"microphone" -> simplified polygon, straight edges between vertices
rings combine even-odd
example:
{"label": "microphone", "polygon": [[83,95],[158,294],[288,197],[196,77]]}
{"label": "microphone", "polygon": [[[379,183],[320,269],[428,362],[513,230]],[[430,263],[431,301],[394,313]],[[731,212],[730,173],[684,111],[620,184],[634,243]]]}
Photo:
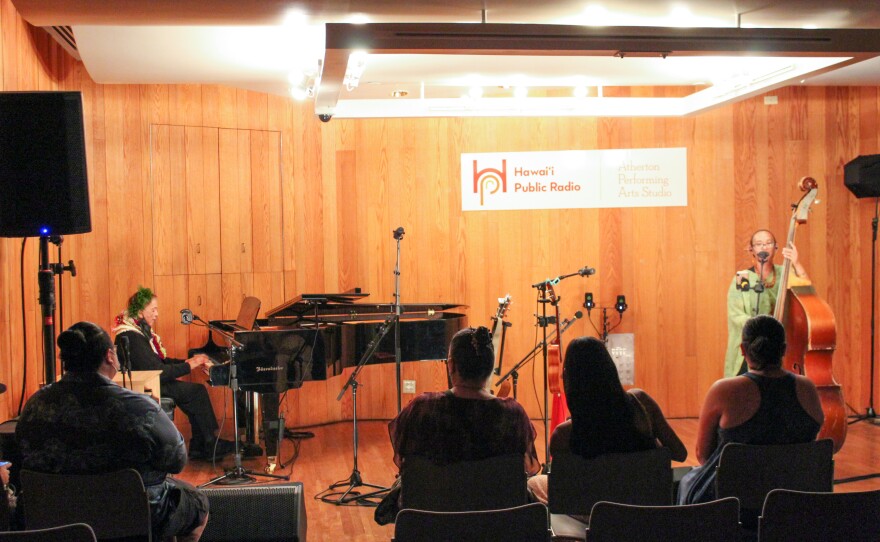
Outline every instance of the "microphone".
{"label": "microphone", "polygon": [[586,276],[590,276],[596,273],[596,269],[586,266],[582,267],[577,273],[582,277]]}
{"label": "microphone", "polygon": [[122,361],[120,364],[120,372],[124,373],[126,369],[130,367],[129,344],[129,337],[122,335],[119,338],[119,342],[122,348],[121,350],[122,356]]}
{"label": "microphone", "polygon": [[393,231],[393,238],[398,240],[402,239],[405,233],[405,232],[403,227],[399,227],[394,230]]}
{"label": "microphone", "polygon": [[183,325],[187,325],[191,324],[194,320],[194,316],[191,310],[187,309],[183,309],[180,311],[181,317],[181,322]]}
{"label": "microphone", "polygon": [[565,319],[561,324],[560,329],[560,333],[564,333],[571,325],[575,323],[575,321],[583,317],[582,311],[577,311],[573,316],[573,318],[569,319]]}
{"label": "microphone", "polygon": [[762,263],[762,264],[766,262],[769,256],[769,253],[765,251],[762,251],[757,254],[757,257],[760,263]]}

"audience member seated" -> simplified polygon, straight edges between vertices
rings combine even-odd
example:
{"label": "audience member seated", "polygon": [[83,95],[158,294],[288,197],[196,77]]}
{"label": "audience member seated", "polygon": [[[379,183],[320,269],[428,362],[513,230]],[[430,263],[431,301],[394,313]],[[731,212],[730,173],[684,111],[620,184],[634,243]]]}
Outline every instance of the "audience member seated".
{"label": "audience member seated", "polygon": [[[642,389],[624,390],[615,365],[603,342],[593,337],[581,337],[571,341],[566,350],[563,372],[563,383],[571,419],[560,424],[553,432],[549,445],[551,457],[561,453],[574,453],[589,459],[605,454],[641,451],[663,446],[670,449],[672,459],[683,462],[687,456],[687,450],[667,421],[657,403]],[[546,474],[529,479],[529,488],[536,500],[546,504],[548,500],[548,480]]]}
{"label": "audience member seated", "polygon": [[153,330],[159,315],[158,298],[149,288],[139,287],[136,293],[131,296],[126,310],[116,317],[113,329],[116,346],[122,349],[120,337],[128,337],[131,370],[160,370],[161,396],[172,398],[189,419],[192,432],[189,449],[189,458],[193,460],[209,460],[232,453],[235,449],[234,442],[218,438],[219,428],[207,390],[202,384],[177,380],[199,367],[210,363],[210,358],[203,354],[198,354],[186,360],[168,357],[159,335]]}
{"label": "audience member seated", "polygon": [[39,390],[29,399],[22,412],[16,431],[23,459],[23,468],[39,472],[65,474],[90,474],[110,472],[124,468],[133,468],[140,473],[149,496],[153,519],[153,532],[157,539],[176,536],[178,541],[198,541],[207,522],[208,502],[204,494],[189,484],[167,475],[183,471],[187,458],[184,440],[174,425],[151,397],[121,387],[111,381],[120,368],[115,348],[107,332],[91,322],[79,322],[60,334],[57,340],[64,372],[60,380]]}
{"label": "audience member seated", "polygon": [[[410,455],[424,456],[439,465],[491,458],[520,452],[524,459],[524,468],[528,474],[535,474],[540,468],[534,444],[536,432],[525,410],[512,398],[501,399],[492,395],[488,389],[494,362],[494,351],[489,330],[484,327],[462,329],[452,338],[448,354],[447,367],[453,388],[442,392],[427,392],[417,397],[389,423],[389,432],[394,453],[394,463],[401,469]],[[376,520],[381,524],[392,522],[398,507],[399,485],[377,509]]]}
{"label": "audience member seated", "polygon": [[738,376],[719,380],[710,388],[704,401],[699,420],[696,447],[697,458],[702,464],[684,476],[680,484],[678,500],[680,504],[693,504],[715,500],[715,472],[723,447],[730,442],[759,445],[803,443],[815,440],[824,418],[819,397],[815,385],[806,377],[794,374],[782,368],[782,361],[786,350],[785,331],[781,323],[767,314],[750,318],[743,327],[741,349],[748,366],[748,372]]}

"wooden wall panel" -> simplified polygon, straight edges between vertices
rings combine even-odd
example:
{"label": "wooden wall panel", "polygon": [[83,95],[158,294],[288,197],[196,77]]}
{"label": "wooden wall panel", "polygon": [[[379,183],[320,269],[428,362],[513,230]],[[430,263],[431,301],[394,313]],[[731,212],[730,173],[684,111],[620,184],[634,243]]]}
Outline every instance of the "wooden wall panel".
{"label": "wooden wall panel", "polygon": [[[726,338],[725,293],[733,272],[750,264],[745,247],[753,230],[768,227],[783,237],[799,177],[810,174],[820,182],[820,204],[796,238],[806,267],[837,315],[839,334],[834,370],[854,411],[869,404],[870,228],[874,201],[855,199],[843,185],[843,165],[857,155],[880,153],[880,88],[794,87],[774,91],[779,105],[765,106],[762,95],[685,119],[563,118],[315,120],[311,104],[215,85],[97,85],[48,38],[22,21],[9,0],[0,0],[0,90],[67,89],[83,91],[93,232],[66,239],[62,257],[75,259],[80,274],[63,279],[65,324],[85,318],[107,325],[139,283],[157,288],[162,300],[161,332],[176,355],[205,340],[204,330],[179,326],[176,312],[187,305],[205,319],[235,318],[242,295],[259,295],[265,310],[298,293],[363,287],[373,302],[392,301],[396,245],[390,231],[402,225],[407,233],[401,244],[402,301],[446,301],[466,304],[471,324],[487,325],[500,295],[513,295],[505,367],[529,352],[536,338],[534,282],[589,265],[598,268],[595,277],[569,279],[560,285],[563,316],[572,316],[590,291],[601,306],[612,306],[617,294],[626,294],[630,307],[617,331],[636,334],[636,385],[651,392],[670,416],[696,416],[707,387],[720,376]],[[473,152],[628,148],[686,146],[688,153],[688,206],[683,208],[481,212],[460,212],[460,153]],[[0,380],[13,388],[0,399],[0,415],[14,415],[25,377],[25,396],[35,391],[42,374],[36,283],[36,242],[25,247],[24,322],[20,315],[19,240],[0,240]],[[290,426],[350,417],[351,400],[335,401],[344,376],[288,392],[284,405]],[[367,417],[388,417],[396,410],[391,366],[375,366],[366,371],[358,409]],[[519,398],[533,417],[540,414],[542,367],[531,363],[520,373]],[[443,387],[442,364],[405,365],[420,390]],[[585,314],[566,338],[595,333]],[[217,410],[223,409],[223,390],[211,391]],[[662,95],[669,90],[633,89],[638,95]],[[601,310],[588,315],[601,329]]]}

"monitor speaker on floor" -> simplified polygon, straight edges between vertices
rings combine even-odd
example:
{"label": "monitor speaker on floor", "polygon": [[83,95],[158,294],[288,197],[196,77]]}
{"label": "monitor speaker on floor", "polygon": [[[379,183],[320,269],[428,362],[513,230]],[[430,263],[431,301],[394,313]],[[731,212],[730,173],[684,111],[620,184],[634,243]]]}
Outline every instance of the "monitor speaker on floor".
{"label": "monitor speaker on floor", "polygon": [[271,485],[262,485],[238,487],[211,487],[202,489],[209,498],[210,509],[208,523],[201,539],[202,542],[302,542],[306,540],[306,515],[304,503],[302,482]]}

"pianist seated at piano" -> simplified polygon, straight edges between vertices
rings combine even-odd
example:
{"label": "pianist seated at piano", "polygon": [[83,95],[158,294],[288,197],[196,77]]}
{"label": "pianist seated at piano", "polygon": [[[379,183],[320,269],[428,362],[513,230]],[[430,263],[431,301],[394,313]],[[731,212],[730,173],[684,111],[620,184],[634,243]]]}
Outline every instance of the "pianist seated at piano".
{"label": "pianist seated at piano", "polygon": [[[536,431],[524,409],[512,398],[499,398],[488,392],[495,358],[491,335],[486,327],[470,328],[461,329],[453,338],[448,351],[447,369],[453,388],[442,392],[426,392],[417,397],[388,425],[394,454],[393,461],[400,469],[409,455],[420,455],[442,465],[519,453],[523,455],[525,471],[531,475],[537,473],[540,467],[534,444]],[[377,514],[377,521],[382,522]]]}
{"label": "pianist seated at piano", "polygon": [[131,369],[136,371],[147,370],[160,370],[161,396],[172,398],[176,404],[188,417],[192,431],[188,456],[192,460],[212,460],[212,456],[218,459],[234,451],[235,443],[218,437],[219,428],[207,390],[202,384],[177,380],[183,376],[190,374],[195,368],[211,364],[210,358],[203,354],[197,354],[185,360],[169,357],[158,334],[154,330],[159,313],[157,296],[149,288],[139,287],[136,293],[132,295],[125,310],[116,317],[113,329],[115,344],[122,349],[121,337],[128,337]]}

